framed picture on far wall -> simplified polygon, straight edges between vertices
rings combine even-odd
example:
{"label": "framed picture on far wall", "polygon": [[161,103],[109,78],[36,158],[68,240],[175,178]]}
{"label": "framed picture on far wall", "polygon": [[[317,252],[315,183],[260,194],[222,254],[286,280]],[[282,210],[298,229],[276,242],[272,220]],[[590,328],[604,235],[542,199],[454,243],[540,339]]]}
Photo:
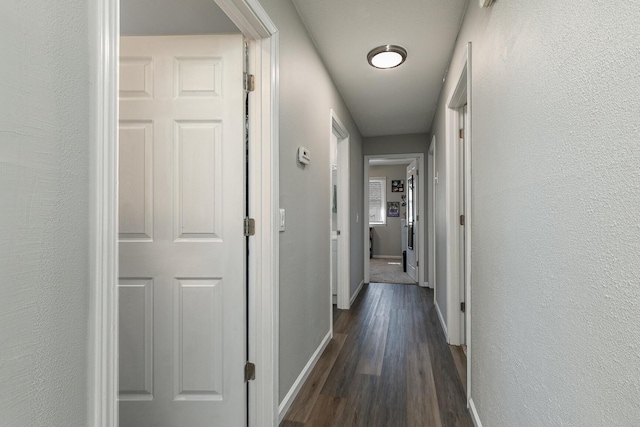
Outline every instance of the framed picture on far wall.
{"label": "framed picture on far wall", "polygon": [[387,217],[399,217],[400,206],[400,202],[387,202]]}
{"label": "framed picture on far wall", "polygon": [[404,192],[404,180],[392,180],[391,185],[392,185],[391,190],[393,192]]}

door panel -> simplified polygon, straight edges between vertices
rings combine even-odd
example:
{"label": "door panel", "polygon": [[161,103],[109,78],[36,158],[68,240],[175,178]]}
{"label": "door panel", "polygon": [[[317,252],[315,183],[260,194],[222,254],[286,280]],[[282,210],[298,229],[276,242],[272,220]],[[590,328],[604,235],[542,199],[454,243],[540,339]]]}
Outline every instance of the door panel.
{"label": "door panel", "polygon": [[418,174],[417,161],[413,160],[407,168],[407,229],[406,227],[408,245],[406,261],[407,267],[407,274],[413,279],[418,281],[418,270],[417,266],[418,254],[418,226],[417,222],[418,190]]}
{"label": "door panel", "polygon": [[[460,215],[464,215],[466,211],[465,163],[465,152],[464,148],[467,129],[466,123],[467,117],[467,107],[466,103],[459,111],[460,134],[458,163],[459,177],[458,206],[459,204]],[[466,299],[466,286],[465,282],[466,270],[466,226],[461,221],[459,229],[459,277],[460,301],[464,303]],[[461,311],[461,344],[464,348],[466,344],[466,313]]]}
{"label": "door panel", "polygon": [[119,284],[120,334],[120,427],[246,426],[246,385],[243,378],[246,349],[245,239],[243,233],[244,195],[243,92],[242,86],[243,40],[241,35],[218,36],[121,37],[119,177],[120,223],[120,280]]}
{"label": "door panel", "polygon": [[331,256],[331,283],[333,303],[337,303],[338,273],[339,254],[338,253],[339,228],[338,219],[338,209],[342,209],[338,205],[338,189],[340,184],[338,181],[338,139],[333,129],[330,138],[330,158],[331,180]]}

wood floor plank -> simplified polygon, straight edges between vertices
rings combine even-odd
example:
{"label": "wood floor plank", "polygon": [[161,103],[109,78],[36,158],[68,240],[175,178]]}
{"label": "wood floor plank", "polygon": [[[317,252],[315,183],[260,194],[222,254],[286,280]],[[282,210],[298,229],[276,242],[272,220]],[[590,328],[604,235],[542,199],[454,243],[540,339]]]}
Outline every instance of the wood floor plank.
{"label": "wood floor plank", "polygon": [[416,346],[409,351],[407,377],[407,401],[408,427],[442,427],[434,379],[430,361],[431,359],[429,352],[427,343],[416,343]]}
{"label": "wood floor plank", "polygon": [[371,419],[373,416],[373,409],[377,402],[376,397],[380,377],[370,375],[356,374],[352,380],[352,386],[349,388],[347,396],[348,405],[342,418],[337,425],[342,426],[367,427],[372,425]]}
{"label": "wood floor plank", "polygon": [[305,427],[334,427],[338,425],[336,421],[342,418],[346,408],[347,400],[342,398],[324,395],[319,395],[317,400],[310,415],[309,421],[305,423]]}
{"label": "wood floor plank", "polygon": [[403,290],[399,287],[393,290],[393,294],[396,298],[392,299],[389,330],[387,338],[387,342],[382,371],[376,393],[375,403],[368,421],[371,426],[390,427],[407,427],[407,387],[406,383],[407,375],[407,361],[408,347],[412,344],[408,341],[407,326],[407,312],[403,307],[402,300]]}
{"label": "wood floor plank", "polygon": [[285,418],[290,421],[307,422],[322,388],[342,348],[347,337],[345,334],[334,334],[334,336],[323,353],[306,381],[298,394]]}
{"label": "wood floor plank", "polygon": [[438,402],[443,426],[460,427],[473,427],[473,423],[468,414],[466,407],[466,398],[456,372],[455,364],[441,329],[435,326],[440,324],[434,309],[430,314],[430,321],[433,327],[427,329],[429,350],[431,358],[431,362],[438,399]]}
{"label": "wood floor plank", "polygon": [[383,361],[389,326],[389,316],[376,316],[373,320],[371,327],[365,337],[365,341],[361,349],[359,362],[356,368],[356,372],[360,374],[377,375],[381,375]]}
{"label": "wood floor plank", "polygon": [[433,290],[411,285],[366,284],[351,309],[335,315],[334,334],[343,342],[329,345],[294,402],[280,427],[307,427],[311,426],[358,427],[474,427],[465,404],[467,400],[457,371],[461,366],[447,344],[433,302]]}
{"label": "wood floor plank", "polygon": [[452,355],[461,384],[466,396],[467,388],[467,379],[466,372],[467,368],[466,363],[466,356],[461,346],[454,346],[450,345],[449,347]]}
{"label": "wood floor plank", "polygon": [[379,381],[375,401],[369,421],[369,425],[377,427],[407,427],[407,407],[406,403],[407,399],[406,374],[406,355],[393,354],[392,357],[385,357],[383,367],[383,371]]}

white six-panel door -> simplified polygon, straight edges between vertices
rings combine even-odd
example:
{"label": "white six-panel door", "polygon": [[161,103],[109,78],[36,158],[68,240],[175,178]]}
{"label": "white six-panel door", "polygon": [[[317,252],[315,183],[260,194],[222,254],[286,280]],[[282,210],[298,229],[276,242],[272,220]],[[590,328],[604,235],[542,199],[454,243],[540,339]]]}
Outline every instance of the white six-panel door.
{"label": "white six-panel door", "polygon": [[243,97],[242,81],[243,40],[241,35],[129,37],[121,38],[119,161],[119,275],[119,335],[120,427],[229,427],[246,425],[246,387],[243,376],[246,353],[245,247],[243,233],[244,192]]}

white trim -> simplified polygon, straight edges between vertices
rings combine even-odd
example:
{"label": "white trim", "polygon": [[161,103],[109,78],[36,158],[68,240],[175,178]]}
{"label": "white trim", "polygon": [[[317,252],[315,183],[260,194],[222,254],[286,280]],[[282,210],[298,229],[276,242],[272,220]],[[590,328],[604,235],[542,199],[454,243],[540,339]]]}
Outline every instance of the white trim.
{"label": "white trim", "polygon": [[434,303],[438,317],[440,321],[445,337],[446,341],[449,342],[449,338],[448,329],[446,324],[444,320],[444,317],[436,300]]}
{"label": "white trim", "polygon": [[277,97],[277,81],[272,78],[273,71],[277,70],[277,57],[278,37],[277,33],[268,40],[254,40],[250,42],[250,66],[261,66],[263,71],[249,70],[262,78],[256,79],[255,97],[250,116],[250,192],[249,196],[250,216],[256,219],[256,239],[250,239],[249,251],[255,256],[250,257],[249,296],[249,359],[261,368],[256,370],[256,380],[249,383],[249,426],[274,426],[277,418],[278,350],[278,295],[279,259],[278,150],[278,109],[273,107],[272,98]]}
{"label": "white trim", "polygon": [[[252,314],[249,323],[250,356],[258,367],[256,380],[249,385],[249,425],[259,427],[273,427],[277,424],[278,363],[278,213],[279,92],[278,85],[278,56],[279,42],[277,29],[257,0],[215,0],[250,41],[250,66],[257,77],[251,139],[250,201],[252,213],[256,220],[256,239],[250,243],[254,257],[251,261],[249,285],[252,303],[249,309]],[[119,0],[99,0],[93,3],[90,33],[94,90],[91,101],[91,131],[93,136],[91,158],[92,171],[91,194],[91,289],[90,330],[92,346],[89,352],[91,368],[89,426],[94,427],[118,427],[117,393],[118,389],[117,288],[117,120],[119,17]]]}
{"label": "white trim", "polygon": [[340,185],[338,189],[338,206],[342,206],[338,210],[338,223],[340,234],[338,241],[338,273],[337,296],[337,307],[340,309],[349,309],[350,305],[350,232],[350,159],[349,155],[350,145],[350,136],[348,131],[334,110],[330,108],[330,126],[329,131],[337,136],[338,164],[338,181]]}
{"label": "white trim", "polygon": [[91,300],[90,313],[89,384],[90,402],[88,426],[96,427],[112,427],[118,424],[118,349],[117,326],[118,319],[117,286],[118,253],[117,236],[118,222],[117,191],[117,136],[117,82],[118,74],[117,65],[119,34],[119,2],[111,0],[90,1],[91,15],[89,32],[91,61],[92,95],[90,106],[91,134],[90,233],[91,237],[90,270],[90,288]]}
{"label": "white trim", "polygon": [[468,97],[469,93],[467,89],[468,65],[467,54],[460,65],[456,74],[458,81],[449,98],[446,111],[446,141],[447,183],[446,187],[447,253],[447,323],[450,333],[449,345],[462,345],[462,319],[464,315],[460,310],[460,304],[462,297],[460,282],[466,278],[460,278],[460,250],[459,246],[461,229],[459,222],[459,216],[461,212],[459,204],[460,173],[459,160],[460,153],[459,148],[459,108],[468,103]]}
{"label": "white trim", "polygon": [[472,45],[470,41],[467,48],[467,137],[465,140],[465,183],[466,191],[465,208],[466,230],[465,237],[466,241],[465,254],[465,284],[466,314],[465,318],[466,324],[466,335],[465,340],[467,347],[467,398],[471,400],[471,353],[472,301],[471,297],[472,275],[472,251],[471,253],[473,235],[472,228],[473,223],[472,218],[472,144],[473,137],[472,126]]}
{"label": "white trim", "polygon": [[282,422],[283,419],[299,392],[304,383],[307,379],[332,338],[331,330],[329,331],[311,357],[290,389],[279,406],[278,411],[279,412],[278,419],[278,424]]}
{"label": "white trim", "polygon": [[471,416],[473,422],[475,427],[482,427],[482,423],[481,421],[474,402],[472,398],[469,398],[469,409]]}
{"label": "white trim", "polygon": [[375,259],[398,259],[402,260],[402,256],[392,255],[373,255],[372,258]]}
{"label": "white trim", "polygon": [[429,147],[428,156],[428,192],[431,202],[428,206],[427,210],[428,226],[428,254],[429,258],[428,269],[428,275],[430,288],[434,289],[434,302],[437,298],[436,275],[436,249],[437,245],[436,238],[436,222],[435,218],[436,206],[436,184],[435,177],[436,155],[436,137],[434,134]]}
{"label": "white trim", "polygon": [[[458,68],[458,81],[455,88],[449,98],[446,113],[447,139],[447,187],[446,191],[447,199],[447,238],[448,306],[447,317],[449,330],[452,331],[449,343],[453,345],[460,345],[462,341],[463,318],[466,333],[464,339],[467,349],[467,400],[470,399],[472,378],[471,365],[472,350],[471,339],[471,314],[472,310],[471,291],[472,284],[471,280],[472,200],[472,170],[471,163],[472,131],[471,120],[472,116],[471,81],[471,43],[468,43],[465,56]],[[459,165],[459,148],[457,130],[460,126],[458,108],[467,105],[467,119],[464,144],[465,161],[464,165],[466,194],[465,201],[465,271],[464,278],[460,278],[459,252],[459,235],[461,231],[458,222],[458,214],[460,210],[458,204],[458,195],[460,170]],[[458,308],[463,295],[459,285],[463,279],[465,290],[464,297],[466,309],[466,313],[462,314]]]}
{"label": "white trim", "polygon": [[351,296],[350,301],[350,306],[352,305],[362,289],[362,288],[364,284],[364,280],[362,280],[353,295]]}
{"label": "white trim", "polygon": [[[371,159],[417,159],[419,173],[418,178],[419,191],[418,212],[419,217],[417,233],[419,237],[418,248],[418,255],[417,260],[421,261],[418,267],[418,283],[425,287],[425,240],[423,223],[425,223],[426,214],[425,203],[425,177],[426,173],[425,164],[424,153],[404,153],[400,154],[391,154],[369,155],[364,155],[364,188],[365,214],[368,216],[369,184],[369,163]],[[364,231],[364,246],[365,250],[364,263],[364,283],[370,283],[370,259],[368,255],[369,241],[369,225],[368,221],[363,221]]]}

